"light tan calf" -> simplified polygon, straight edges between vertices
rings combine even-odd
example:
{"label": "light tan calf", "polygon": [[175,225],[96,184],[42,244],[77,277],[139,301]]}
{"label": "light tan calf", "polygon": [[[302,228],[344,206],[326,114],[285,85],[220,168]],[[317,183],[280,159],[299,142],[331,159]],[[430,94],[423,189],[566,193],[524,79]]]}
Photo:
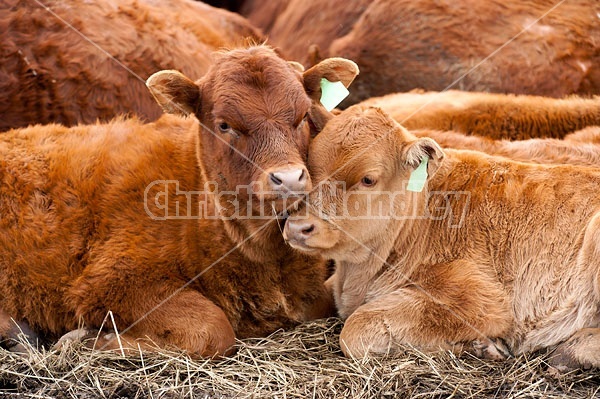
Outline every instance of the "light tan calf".
{"label": "light tan calf", "polygon": [[[329,283],[333,288],[339,313],[346,321],[340,337],[343,352],[349,356],[394,352],[398,344],[412,344],[425,350],[470,348],[484,357],[501,358],[504,354],[502,340],[516,354],[558,345],[556,360],[562,365],[600,366],[600,194],[600,170],[586,167],[563,165],[552,166],[521,163],[470,151],[442,150],[433,139],[416,138],[379,109],[355,106],[332,119],[312,143],[309,153],[309,170],[315,182],[324,182],[328,179],[346,183],[346,190],[326,188],[312,192],[309,198],[310,214],[289,217],[283,235],[294,248],[336,260],[336,270]],[[422,192],[406,192],[407,182],[426,156],[428,177]]]}

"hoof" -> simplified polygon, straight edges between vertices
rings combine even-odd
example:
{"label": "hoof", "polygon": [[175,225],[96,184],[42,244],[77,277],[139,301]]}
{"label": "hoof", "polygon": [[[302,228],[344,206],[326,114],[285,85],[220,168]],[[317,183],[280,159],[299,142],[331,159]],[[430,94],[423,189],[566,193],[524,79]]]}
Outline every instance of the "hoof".
{"label": "hoof", "polygon": [[476,340],[472,342],[472,349],[467,351],[479,358],[490,360],[499,361],[508,359],[512,356],[509,350],[505,344],[499,338],[494,339]]}
{"label": "hoof", "polygon": [[93,344],[96,340],[99,334],[99,330],[93,329],[83,328],[73,330],[65,334],[53,345],[52,350],[61,350],[66,346],[72,343],[81,343],[88,347],[93,347]]}
{"label": "hoof", "polygon": [[6,339],[2,342],[2,346],[6,348],[11,352],[23,355],[27,355],[32,349],[39,349],[40,341],[38,335],[31,330],[26,323],[18,322],[8,331]]}

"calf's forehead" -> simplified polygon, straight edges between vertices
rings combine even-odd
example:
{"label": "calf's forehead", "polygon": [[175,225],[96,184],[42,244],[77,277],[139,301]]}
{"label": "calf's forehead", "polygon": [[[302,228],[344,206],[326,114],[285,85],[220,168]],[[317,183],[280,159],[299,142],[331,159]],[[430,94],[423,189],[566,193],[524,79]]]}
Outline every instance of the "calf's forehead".
{"label": "calf's forehead", "polygon": [[287,62],[275,55],[272,50],[258,49],[229,53],[216,60],[216,67],[213,72],[213,97],[215,114],[224,114],[239,118],[260,117],[273,121],[277,121],[289,123],[304,115],[310,106],[310,100],[304,89],[300,75],[289,66]]}
{"label": "calf's forehead", "polygon": [[398,128],[394,121],[377,108],[354,106],[343,112],[329,121],[323,130],[312,142],[309,153],[309,166],[312,176],[317,180],[321,180],[327,177],[346,179],[348,175],[359,173],[384,166],[395,158],[395,134],[394,130]]}

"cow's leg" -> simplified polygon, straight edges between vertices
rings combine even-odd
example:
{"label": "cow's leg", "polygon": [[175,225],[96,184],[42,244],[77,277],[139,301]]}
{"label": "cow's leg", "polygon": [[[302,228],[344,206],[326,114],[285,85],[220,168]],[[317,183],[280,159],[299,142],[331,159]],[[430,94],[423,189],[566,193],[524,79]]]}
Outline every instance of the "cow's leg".
{"label": "cow's leg", "polygon": [[585,328],[576,333],[566,341],[558,345],[556,349],[549,360],[550,365],[559,371],[563,372],[578,368],[600,367],[600,328]]}
{"label": "cow's leg", "polygon": [[[99,334],[98,339],[90,341],[96,349],[113,350],[122,350],[126,352],[135,352],[160,348],[183,349],[192,356],[210,357],[227,354],[235,343],[235,333],[223,310],[199,292],[191,289],[180,289],[183,283],[178,285],[173,282],[163,281],[159,284],[121,287],[117,295],[101,291],[106,283],[94,285],[97,290],[90,296],[77,295],[76,313],[82,317],[87,326],[98,329],[104,321],[104,326],[111,327],[111,319],[106,317],[106,311],[112,311],[119,334]],[[96,332],[93,330],[83,336],[87,338],[93,338]],[[91,292],[84,288],[83,292]],[[79,290],[83,288],[80,283]]]}
{"label": "cow's leg", "polygon": [[503,336],[510,327],[511,318],[501,285],[485,275],[474,265],[464,261],[457,261],[446,264],[435,265],[419,272],[410,284],[374,299],[361,306],[347,319],[340,337],[341,348],[347,356],[362,357],[369,353],[387,354],[394,351],[398,343],[412,345],[428,351],[446,349],[458,352],[475,347],[474,352],[486,357],[497,359],[503,357],[504,350],[491,339]]}
{"label": "cow's leg", "polygon": [[19,337],[21,334],[32,346],[37,346],[38,340],[38,336],[29,327],[26,323],[14,321],[3,309],[0,309],[0,343],[11,351],[21,353],[26,353],[26,348]]}
{"label": "cow's leg", "polygon": [[311,320],[323,318],[333,317],[337,315],[334,297],[331,276],[325,283],[323,288],[318,298],[314,302],[310,308],[306,312],[306,320]]}

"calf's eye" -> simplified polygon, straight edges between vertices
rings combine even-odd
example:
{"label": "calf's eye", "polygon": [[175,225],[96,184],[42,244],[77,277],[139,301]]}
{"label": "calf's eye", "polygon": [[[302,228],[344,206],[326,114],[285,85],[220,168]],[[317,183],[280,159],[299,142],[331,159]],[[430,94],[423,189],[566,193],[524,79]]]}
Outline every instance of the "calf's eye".
{"label": "calf's eye", "polygon": [[376,184],[376,180],[373,178],[369,176],[366,176],[361,179],[361,184],[366,187],[371,187],[375,185]]}
{"label": "calf's eye", "polygon": [[218,124],[218,126],[219,130],[223,133],[228,133],[231,128],[226,122],[222,122]]}

